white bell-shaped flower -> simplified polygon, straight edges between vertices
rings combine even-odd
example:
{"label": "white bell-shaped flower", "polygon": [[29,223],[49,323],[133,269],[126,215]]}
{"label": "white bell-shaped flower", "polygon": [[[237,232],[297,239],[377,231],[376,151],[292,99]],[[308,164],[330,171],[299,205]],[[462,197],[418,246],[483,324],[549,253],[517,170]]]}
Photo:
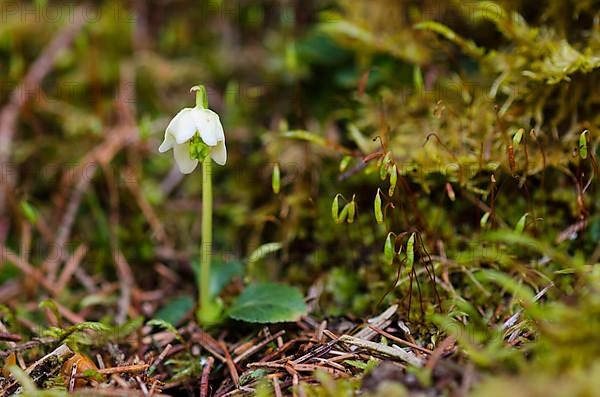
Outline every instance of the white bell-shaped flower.
{"label": "white bell-shaped flower", "polygon": [[[184,174],[189,174],[196,168],[199,162],[198,156],[193,154],[198,152],[197,144],[207,147],[208,153],[215,162],[220,165],[225,165],[227,158],[224,131],[218,115],[213,111],[197,106],[193,108],[184,108],[172,119],[166,129],[164,139],[159,148],[159,152],[163,153],[171,149],[174,149],[174,157],[180,171]],[[202,142],[198,142],[197,134]]]}

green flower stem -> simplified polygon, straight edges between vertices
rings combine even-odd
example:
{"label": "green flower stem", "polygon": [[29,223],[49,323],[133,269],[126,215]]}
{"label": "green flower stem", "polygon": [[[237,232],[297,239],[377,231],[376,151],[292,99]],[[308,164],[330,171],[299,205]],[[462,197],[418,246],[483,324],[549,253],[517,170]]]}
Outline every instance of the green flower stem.
{"label": "green flower stem", "polygon": [[200,262],[201,266],[200,270],[201,280],[201,284],[199,290],[200,308],[201,316],[205,318],[210,316],[212,305],[210,293],[210,273],[212,250],[212,210],[213,210],[211,157],[207,155],[202,162],[202,176],[203,180],[202,185],[202,234],[201,255]]}
{"label": "green flower stem", "polygon": [[204,85],[198,85],[200,86],[196,86],[192,87],[192,91],[196,91],[196,106],[199,108],[203,109],[207,109],[208,107],[208,98],[206,89]]}

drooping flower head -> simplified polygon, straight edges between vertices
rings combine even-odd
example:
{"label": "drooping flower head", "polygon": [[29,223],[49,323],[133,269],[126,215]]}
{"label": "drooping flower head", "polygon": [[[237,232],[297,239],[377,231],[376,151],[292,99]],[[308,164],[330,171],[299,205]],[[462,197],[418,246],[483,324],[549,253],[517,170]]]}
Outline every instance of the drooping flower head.
{"label": "drooping flower head", "polygon": [[172,119],[166,129],[163,141],[159,148],[159,152],[163,153],[173,148],[176,163],[180,171],[184,174],[188,174],[194,171],[200,161],[209,155],[218,165],[225,165],[227,158],[224,131],[218,115],[206,107],[206,89],[202,86],[190,89],[197,92],[197,99],[195,108],[184,108]]}

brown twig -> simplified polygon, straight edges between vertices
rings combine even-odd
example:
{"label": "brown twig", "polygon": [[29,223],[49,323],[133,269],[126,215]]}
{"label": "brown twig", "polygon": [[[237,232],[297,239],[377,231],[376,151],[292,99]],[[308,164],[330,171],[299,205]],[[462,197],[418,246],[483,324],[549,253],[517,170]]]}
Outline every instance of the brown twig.
{"label": "brown twig", "polygon": [[281,388],[279,384],[279,380],[276,378],[272,378],[272,383],[275,396],[276,397],[282,397],[282,393]]}
{"label": "brown twig", "polygon": [[440,359],[444,352],[451,348],[456,343],[456,339],[452,336],[448,336],[438,345],[429,358],[428,362],[426,364],[426,368],[433,370],[435,367],[439,359]]}
{"label": "brown twig", "polygon": [[86,255],[88,250],[86,244],[80,244],[76,249],[73,255],[69,259],[65,265],[63,270],[58,279],[56,286],[56,291],[59,292],[63,290],[77,269],[81,261]]}
{"label": "brown twig", "polygon": [[200,386],[200,397],[206,397],[208,396],[209,384],[209,377],[212,367],[214,363],[214,358],[211,356],[209,356],[206,362],[202,371]]}
{"label": "brown twig", "polygon": [[0,340],[3,341],[8,341],[17,342],[21,340],[22,339],[20,335],[10,333],[6,332],[0,332]]}
{"label": "brown twig", "polygon": [[421,367],[423,365],[422,360],[413,354],[399,348],[395,348],[385,345],[356,338],[349,335],[344,335],[339,338],[340,342],[351,345],[387,356],[401,360],[417,367]]}
{"label": "brown twig", "polygon": [[30,277],[34,280],[45,289],[49,292],[54,295],[55,293],[55,289],[54,287],[39,270],[27,262],[23,260],[20,256],[16,254],[7,247],[0,247],[0,256],[1,262],[7,261],[10,262],[18,268],[25,274]]}
{"label": "brown twig", "polygon": [[263,362],[267,362],[272,360],[276,357],[282,355],[296,344],[306,342],[310,342],[313,338],[296,338],[291,340],[290,340],[282,345],[279,349],[263,357],[258,361]]}
{"label": "brown twig", "polygon": [[[144,396],[143,392],[135,390],[129,389],[105,388],[107,389],[97,388],[86,388],[82,389],[77,389],[77,395],[85,396],[88,395],[92,397],[96,396],[119,397],[131,397]],[[169,395],[159,393],[155,393],[151,396],[156,397],[169,397]]]}
{"label": "brown twig", "polygon": [[368,326],[376,332],[385,337],[398,343],[400,343],[413,348],[420,351],[428,354],[432,354],[434,352],[430,350],[422,347],[400,338],[374,326]]}
{"label": "brown twig", "polygon": [[[397,313],[398,309],[398,305],[392,305],[384,311],[378,315],[368,320],[367,323],[378,328],[386,328],[391,322],[391,318]],[[370,327],[366,327],[357,332],[354,336],[358,338],[365,340],[372,340],[377,334],[371,330]]]}
{"label": "brown twig", "polygon": [[242,353],[234,359],[234,363],[238,364],[244,360],[251,356],[260,350],[265,346],[274,340],[281,336],[285,334],[285,330],[281,330],[275,334],[263,340],[263,341]]}
{"label": "brown twig", "polygon": [[285,369],[286,365],[286,363],[274,362],[257,362],[253,363],[250,363],[246,366],[249,368],[258,368],[277,369]]}
{"label": "brown twig", "polygon": [[135,379],[139,386],[144,396],[148,396],[149,394],[149,392],[146,383],[142,380],[140,376],[135,376]]}
{"label": "brown twig", "polygon": [[309,360],[315,358],[319,357],[329,352],[338,342],[337,338],[323,345],[318,346],[302,356],[296,359],[292,363],[295,365],[300,364]]}
{"label": "brown twig", "polygon": [[90,181],[87,177],[81,177],[78,181],[70,200],[67,208],[64,213],[59,227],[55,236],[57,236],[52,245],[52,250],[43,263],[42,268],[47,270],[48,274],[48,279],[52,282],[56,279],[56,275],[60,264],[65,257],[66,253],[63,251],[69,238],[73,223],[84,193],[86,191]]}
{"label": "brown twig", "polygon": [[225,362],[224,352],[222,349],[222,345],[209,334],[200,329],[197,329],[197,327],[194,327],[191,337],[192,341],[197,343],[212,354],[218,359],[222,362]]}
{"label": "brown twig", "polygon": [[126,320],[131,301],[131,290],[134,284],[134,278],[131,269],[122,252],[115,250],[114,255],[115,262],[117,266],[117,270],[119,275],[119,280],[121,292],[118,303],[118,311],[115,320],[117,324],[123,324]]}
{"label": "brown twig", "polygon": [[232,380],[236,387],[240,386],[239,385],[239,377],[236,366],[233,360],[232,359],[227,347],[224,342],[221,342],[220,345],[225,354],[226,363]]}
{"label": "brown twig", "polygon": [[45,345],[58,342],[55,338],[51,338],[47,337],[48,338],[37,338],[31,341],[20,344],[0,351],[0,357],[4,357],[8,356],[13,353],[21,352],[36,347],[40,345]]}
{"label": "brown twig", "polygon": [[171,350],[172,349],[172,345],[171,344],[167,344],[166,346],[157,358],[153,361],[152,365],[148,368],[147,373],[148,375],[152,375],[152,374],[160,364],[167,356]]}
{"label": "brown twig", "polygon": [[142,372],[148,369],[149,365],[147,364],[136,364],[130,365],[120,366],[102,369],[99,369],[97,372],[103,375],[108,375],[126,373],[137,373]]}

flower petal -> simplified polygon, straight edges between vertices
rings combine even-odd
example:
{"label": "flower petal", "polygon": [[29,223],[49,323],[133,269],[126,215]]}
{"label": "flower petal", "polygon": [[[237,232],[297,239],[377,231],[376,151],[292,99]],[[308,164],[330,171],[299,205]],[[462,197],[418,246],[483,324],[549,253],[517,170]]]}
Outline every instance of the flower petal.
{"label": "flower petal", "polygon": [[160,153],[163,153],[173,148],[175,144],[175,140],[171,134],[166,133],[163,141],[159,147],[158,149]]}
{"label": "flower petal", "polygon": [[224,130],[219,118],[217,114],[217,127],[216,131],[217,137],[217,141],[223,141],[224,143],[225,139]]}
{"label": "flower petal", "polygon": [[211,146],[211,151],[210,153],[211,157],[217,164],[221,165],[225,165],[225,164],[227,160],[227,153],[225,144],[224,140],[218,142],[216,146],[212,147]]}
{"label": "flower petal", "polygon": [[174,157],[180,172],[184,174],[188,174],[194,171],[197,166],[199,161],[190,157],[189,144],[186,142],[182,144],[178,144],[174,146]]}
{"label": "flower petal", "polygon": [[209,109],[203,109],[195,108],[191,114],[191,115],[194,120],[196,128],[205,144],[209,146],[215,146],[219,140],[218,125],[220,125],[220,121],[218,115]]}
{"label": "flower petal", "polygon": [[191,139],[194,135],[197,129],[196,124],[192,115],[194,109],[190,108],[184,108],[173,118],[167,127],[165,135],[172,135],[175,140],[177,144],[181,144]]}

